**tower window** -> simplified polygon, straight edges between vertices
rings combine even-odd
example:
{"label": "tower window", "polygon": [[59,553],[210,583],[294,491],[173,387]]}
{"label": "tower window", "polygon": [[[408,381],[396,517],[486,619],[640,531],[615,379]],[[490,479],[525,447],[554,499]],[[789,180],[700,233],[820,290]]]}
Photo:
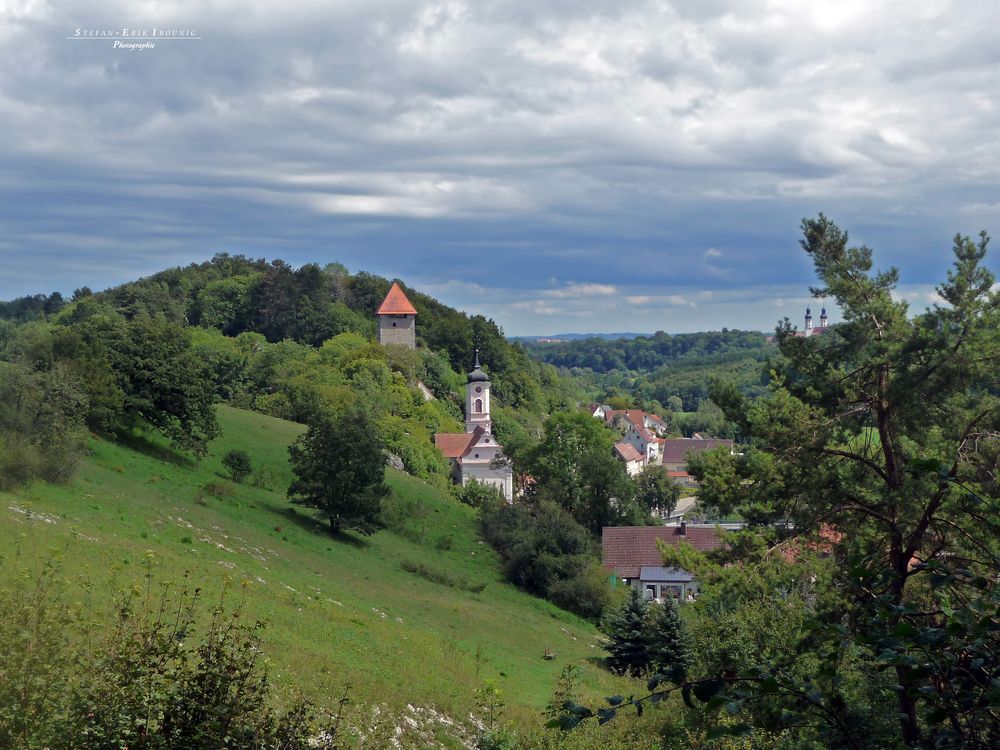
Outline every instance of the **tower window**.
{"label": "tower window", "polygon": [[477,393],[481,393],[482,392],[482,388],[479,386],[478,385],[475,389],[476,394]]}
{"label": "tower window", "polygon": [[474,409],[475,413],[483,413],[483,399],[475,399]]}
{"label": "tower window", "polygon": [[397,327],[397,323],[395,322],[393,322],[393,327]]}

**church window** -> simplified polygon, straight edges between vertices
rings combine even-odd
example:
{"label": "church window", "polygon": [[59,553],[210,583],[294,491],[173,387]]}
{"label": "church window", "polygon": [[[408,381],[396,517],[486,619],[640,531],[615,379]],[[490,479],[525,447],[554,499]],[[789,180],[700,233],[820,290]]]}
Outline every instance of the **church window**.
{"label": "church window", "polygon": [[393,327],[397,327],[397,323],[395,322],[392,323]]}
{"label": "church window", "polygon": [[479,385],[475,388],[475,392],[477,393],[481,393],[482,389]]}
{"label": "church window", "polygon": [[474,408],[475,413],[483,413],[483,399],[476,399],[475,403]]}
{"label": "church window", "polygon": [[474,457],[478,459],[480,456],[480,454],[475,452]]}

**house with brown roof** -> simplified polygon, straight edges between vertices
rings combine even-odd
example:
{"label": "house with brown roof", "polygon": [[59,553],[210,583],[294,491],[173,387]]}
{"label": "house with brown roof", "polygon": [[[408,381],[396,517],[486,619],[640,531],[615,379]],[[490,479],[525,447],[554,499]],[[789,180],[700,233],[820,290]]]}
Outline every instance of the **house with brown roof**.
{"label": "house with brown roof", "polygon": [[644,458],[645,464],[660,464],[661,448],[664,440],[645,427],[642,417],[630,417],[626,416],[623,423],[626,427],[622,440],[636,449]]}
{"label": "house with brown roof", "polygon": [[668,472],[682,472],[687,473],[687,464],[689,455],[721,447],[726,447],[732,452],[734,448],[734,440],[724,439],[703,438],[699,439],[691,438],[674,438],[664,440],[662,446],[662,456],[661,463]]}
{"label": "house with brown roof", "polygon": [[673,546],[686,542],[698,551],[711,551],[724,545],[717,525],[687,524],[683,523],[673,526],[606,527],[602,531],[602,566],[613,576],[628,586],[646,592],[647,598],[660,601],[669,595],[683,601],[697,594],[698,584],[691,574],[679,568],[665,567],[658,542]]}
{"label": "house with brown roof", "polygon": [[619,441],[614,444],[613,449],[615,456],[625,464],[626,473],[630,476],[635,476],[640,473],[646,462],[645,457],[641,454],[630,444],[623,441]]}

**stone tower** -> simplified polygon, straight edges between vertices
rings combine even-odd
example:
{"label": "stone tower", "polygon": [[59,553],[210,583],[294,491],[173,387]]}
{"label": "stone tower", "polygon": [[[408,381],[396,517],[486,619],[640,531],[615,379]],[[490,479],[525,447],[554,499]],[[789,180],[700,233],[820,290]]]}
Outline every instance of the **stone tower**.
{"label": "stone tower", "polygon": [[480,366],[478,350],[476,350],[474,368],[468,375],[466,390],[465,419],[466,432],[472,433],[478,426],[482,426],[487,433],[491,433],[490,402],[490,382],[487,376]]}
{"label": "stone tower", "polygon": [[415,319],[417,312],[397,282],[393,283],[387,295],[376,313],[379,325],[378,330],[378,340],[380,344],[392,344],[401,345],[411,349],[415,349]]}
{"label": "stone tower", "polygon": [[805,332],[806,336],[810,335],[811,331],[812,333],[813,326],[811,310],[808,306],[805,315]]}
{"label": "stone tower", "polygon": [[820,328],[824,328],[828,327],[828,319],[827,312],[824,306],[821,310],[820,321]]}

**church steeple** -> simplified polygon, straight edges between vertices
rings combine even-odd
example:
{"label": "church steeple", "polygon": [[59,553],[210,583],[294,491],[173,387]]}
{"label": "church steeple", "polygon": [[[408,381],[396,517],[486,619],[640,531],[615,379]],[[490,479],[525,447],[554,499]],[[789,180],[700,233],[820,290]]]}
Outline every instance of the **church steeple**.
{"label": "church steeple", "polygon": [[466,432],[472,432],[479,426],[483,427],[486,432],[491,432],[490,403],[490,382],[488,376],[481,368],[478,349],[476,349],[475,354],[474,368],[467,376],[465,415]]}
{"label": "church steeple", "polygon": [[820,320],[819,318],[821,328],[826,328],[828,325],[828,319],[826,310],[824,306],[821,310]]}
{"label": "church steeple", "polygon": [[805,330],[807,334],[813,329],[813,326],[811,310],[808,306],[805,315]]}

